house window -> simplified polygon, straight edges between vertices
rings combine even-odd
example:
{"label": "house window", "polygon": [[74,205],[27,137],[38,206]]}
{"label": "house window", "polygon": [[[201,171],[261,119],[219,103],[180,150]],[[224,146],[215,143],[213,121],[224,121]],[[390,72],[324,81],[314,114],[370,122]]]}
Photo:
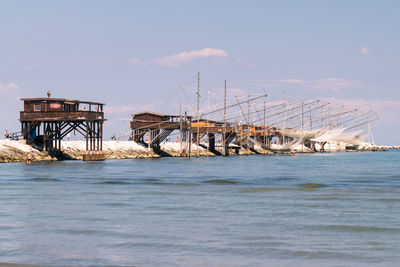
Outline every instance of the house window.
{"label": "house window", "polygon": [[41,104],[34,104],[34,111],[41,111]]}
{"label": "house window", "polygon": [[62,110],[62,104],[60,103],[50,103],[50,110]]}
{"label": "house window", "polygon": [[70,112],[75,112],[76,110],[76,105],[74,104],[65,104],[64,106],[64,110]]}

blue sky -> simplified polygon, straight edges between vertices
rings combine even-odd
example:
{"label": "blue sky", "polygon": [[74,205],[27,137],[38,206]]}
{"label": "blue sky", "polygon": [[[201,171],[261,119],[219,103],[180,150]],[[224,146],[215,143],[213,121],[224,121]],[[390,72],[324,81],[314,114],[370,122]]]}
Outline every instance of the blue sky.
{"label": "blue sky", "polygon": [[218,91],[226,78],[231,94],[247,92],[260,95],[265,89],[271,99],[282,98],[282,90],[298,99],[311,96],[327,99],[332,102],[371,109],[380,114],[381,119],[374,124],[375,139],[381,144],[400,144],[397,133],[400,129],[400,56],[399,52],[400,2],[395,1],[65,1],[0,1],[0,94],[3,101],[0,110],[1,129],[19,130],[18,111],[22,109],[20,97],[44,96],[49,89],[53,92],[53,96],[106,102],[108,123],[104,133],[109,136],[114,132],[121,133],[129,131],[129,116],[132,112],[149,109],[174,113],[178,113],[179,102],[186,102],[180,93],[179,84],[195,89],[197,72],[201,72],[201,86],[203,91]]}

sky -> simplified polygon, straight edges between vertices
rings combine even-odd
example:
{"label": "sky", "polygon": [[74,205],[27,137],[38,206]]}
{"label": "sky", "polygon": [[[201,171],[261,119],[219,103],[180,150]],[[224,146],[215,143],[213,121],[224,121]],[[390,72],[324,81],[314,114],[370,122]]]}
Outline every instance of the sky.
{"label": "sky", "polygon": [[[23,108],[21,97],[44,97],[49,89],[55,97],[104,102],[106,106],[105,136],[107,140],[114,132],[119,136],[129,132],[130,113],[147,110],[179,114],[179,106],[189,110],[188,102],[182,91],[186,90],[187,98],[194,104],[197,85],[197,73],[200,72],[201,104],[204,108],[208,100],[207,95],[220,95],[224,80],[228,80],[228,96],[267,93],[269,100],[282,99],[282,92],[297,99],[315,97],[331,102],[372,110],[379,114],[380,120],[372,123],[376,143],[399,145],[400,117],[400,34],[400,1],[173,1],[0,1],[0,98],[0,131],[16,131],[20,130],[19,113]],[[214,100],[220,103],[220,97]]]}

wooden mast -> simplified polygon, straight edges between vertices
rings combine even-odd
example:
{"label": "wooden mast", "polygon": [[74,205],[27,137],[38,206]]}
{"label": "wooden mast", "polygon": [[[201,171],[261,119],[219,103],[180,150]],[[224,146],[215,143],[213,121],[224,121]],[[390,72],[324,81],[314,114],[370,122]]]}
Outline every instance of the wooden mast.
{"label": "wooden mast", "polygon": [[225,156],[227,155],[226,140],[226,93],[227,83],[225,79],[224,94],[224,129],[222,141],[223,141],[223,155]]}
{"label": "wooden mast", "polygon": [[196,140],[197,148],[196,157],[199,157],[199,148],[200,142],[199,133],[199,129],[200,113],[200,72],[198,72],[198,82],[197,99],[197,131]]}
{"label": "wooden mast", "polygon": [[249,143],[250,133],[250,95],[248,95],[248,112],[247,117],[248,115],[247,124],[248,124],[247,127],[247,154],[249,154],[250,150],[249,145],[250,141]]}
{"label": "wooden mast", "polygon": [[266,137],[267,139],[266,134],[266,102],[264,99],[264,123],[263,121],[264,127],[264,148],[266,148]]}

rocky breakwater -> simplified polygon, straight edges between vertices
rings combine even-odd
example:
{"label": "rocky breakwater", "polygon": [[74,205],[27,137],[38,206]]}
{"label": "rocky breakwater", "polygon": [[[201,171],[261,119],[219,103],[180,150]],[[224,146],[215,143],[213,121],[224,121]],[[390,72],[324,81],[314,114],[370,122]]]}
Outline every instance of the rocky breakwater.
{"label": "rocky breakwater", "polygon": [[51,157],[48,153],[39,151],[40,150],[35,149],[31,146],[26,144],[26,142],[22,140],[20,141],[4,140],[0,140],[0,163],[9,162],[24,162],[26,159],[29,152],[33,157],[33,161],[47,161],[56,160],[55,158]]}
{"label": "rocky breakwater", "polygon": [[[31,153],[33,157],[33,161],[48,161],[60,159],[83,160],[83,154],[86,154],[86,141],[62,141],[62,153],[52,153],[42,152],[25,143],[25,141],[0,140],[0,162],[22,162],[26,160],[28,153]],[[160,149],[155,151],[132,141],[103,141],[103,153],[106,159],[146,158],[156,158],[166,156],[177,157],[181,157],[181,144],[176,142],[168,142],[160,144]],[[192,144],[191,147],[191,156],[215,156],[216,154],[211,152],[203,147]],[[247,154],[270,154],[271,152],[257,147],[254,149],[249,151],[246,149],[241,149],[236,152],[231,151],[231,154],[238,154],[242,155]],[[216,153],[220,154],[223,152],[219,149]]]}
{"label": "rocky breakwater", "polygon": [[[103,149],[102,153],[104,153],[106,159],[114,159],[137,158],[150,158],[161,157],[152,151],[147,149],[143,146],[131,141],[103,141]],[[86,152],[86,141],[62,141],[62,149],[63,153],[66,158],[82,160],[83,156]]]}
{"label": "rocky breakwater", "polygon": [[[161,143],[159,151],[155,151],[132,141],[103,141],[103,149],[102,153],[104,154],[106,159],[114,159],[137,158],[155,158],[165,156],[180,157],[180,143],[171,142],[165,143]],[[62,150],[64,155],[66,159],[82,159],[82,155],[86,153],[86,145],[85,141],[62,141]],[[215,155],[201,147],[199,147],[199,156]],[[191,155],[194,156],[197,154],[197,146],[192,143],[191,151]]]}
{"label": "rocky breakwater", "polygon": [[393,150],[397,149],[396,150],[400,149],[400,146],[392,145],[382,145],[384,146],[379,146],[380,149],[387,150]]}
{"label": "rocky breakwater", "polygon": [[[177,157],[181,156],[181,144],[178,142],[166,142],[160,144],[160,148],[163,153],[164,156],[168,156]],[[197,144],[192,144],[191,147],[191,153],[190,153],[192,157],[197,156],[197,154],[200,156],[212,156],[216,155],[212,153],[206,149],[200,146],[195,145]]]}
{"label": "rocky breakwater", "polygon": [[[155,151],[132,141],[103,141],[103,149],[102,153],[104,153],[106,159],[113,159],[136,158],[155,158],[165,156],[179,157],[181,153],[180,143],[171,142],[165,143],[161,143],[159,151]],[[86,152],[86,143],[83,141],[62,141],[62,149],[64,154],[66,158],[77,159],[82,159],[82,155]],[[199,156],[210,156],[214,155],[214,154],[199,146]],[[197,155],[197,146],[192,143],[191,152],[191,156]]]}
{"label": "rocky breakwater", "polygon": [[387,145],[377,145],[370,143],[364,143],[360,145],[358,149],[360,151],[385,151],[393,149],[398,149],[400,148],[399,146]]}

